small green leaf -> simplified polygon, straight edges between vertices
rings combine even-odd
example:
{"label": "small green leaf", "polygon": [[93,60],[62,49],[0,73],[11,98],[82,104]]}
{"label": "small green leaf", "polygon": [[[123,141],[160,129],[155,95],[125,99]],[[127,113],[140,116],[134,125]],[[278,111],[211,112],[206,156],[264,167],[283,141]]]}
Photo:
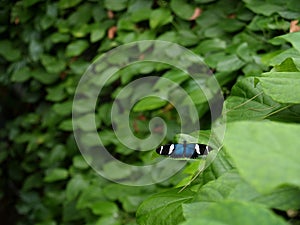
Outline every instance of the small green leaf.
{"label": "small green leaf", "polygon": [[[299,176],[300,166],[300,155],[298,151],[298,147],[300,144],[299,134],[300,130],[300,125],[269,122],[257,122],[253,121],[249,122],[244,121],[242,122],[236,122],[228,124],[224,145],[227,151],[233,159],[242,177],[261,192],[266,192],[282,185],[294,185],[300,187],[300,180]],[[288,154],[283,150],[288,149]]]}
{"label": "small green leaf", "polygon": [[27,80],[31,77],[31,71],[29,67],[25,66],[26,67],[23,67],[13,73],[11,79],[14,82],[23,82]]}
{"label": "small green leaf", "polygon": [[66,179],[68,176],[68,171],[66,169],[60,168],[55,168],[53,169],[48,169],[46,172],[46,176],[45,174],[44,181],[47,182],[53,182]]}
{"label": "small green leaf", "polygon": [[47,72],[52,73],[59,73],[63,71],[65,69],[66,65],[65,61],[63,59],[59,59],[55,57],[48,55],[42,55],[41,57],[41,61],[47,71]]}
{"label": "small green leaf", "polygon": [[128,0],[105,0],[104,3],[105,7],[108,9],[115,11],[120,11],[126,8],[128,3]]}
{"label": "small green leaf", "polygon": [[160,108],[167,104],[167,101],[157,97],[151,96],[143,98],[141,101],[140,101],[134,106],[133,111],[138,112],[140,111],[151,110],[155,109]]}
{"label": "small green leaf", "polygon": [[182,209],[182,204],[189,202],[193,199],[193,195],[194,193],[188,190],[185,190],[179,193],[177,192],[180,191],[176,189],[166,192],[158,193],[147,199],[141,204],[137,211],[137,221],[139,224],[148,225],[158,224],[162,225],[177,224],[183,220]]}
{"label": "small green leaf", "polygon": [[194,7],[190,4],[183,0],[172,0],[170,4],[172,11],[178,16],[183,19],[188,20],[191,18],[194,12]]}
{"label": "small green leaf", "polygon": [[74,56],[78,56],[79,55],[85,50],[89,47],[89,43],[87,41],[83,40],[79,40],[75,41],[69,44],[66,49],[66,55],[70,57]]}
{"label": "small green leaf", "polygon": [[114,202],[104,201],[98,201],[91,205],[90,207],[92,211],[95,215],[107,215],[116,216],[114,215],[118,212],[118,208],[117,206]]}
{"label": "small green leaf", "polygon": [[53,110],[58,114],[63,116],[70,115],[72,111],[72,107],[73,101],[68,101],[61,103],[57,103],[53,105]]}
{"label": "small green leaf", "polygon": [[85,159],[80,155],[73,157],[73,164],[75,168],[82,169],[87,169],[89,166],[87,162],[86,163]]}
{"label": "small green leaf", "polygon": [[238,58],[235,54],[224,57],[217,65],[217,70],[222,71],[235,71],[241,68],[245,63]]}
{"label": "small green leaf", "polygon": [[59,85],[49,88],[46,89],[48,94],[47,93],[46,99],[50,101],[59,101],[63,100],[66,96],[65,89],[64,91],[64,86],[62,85]]}
{"label": "small green leaf", "polygon": [[1,40],[0,43],[0,55],[4,57],[6,60],[11,61],[15,61],[19,59],[21,55],[21,51],[13,45],[11,41],[7,40]]}
{"label": "small green leaf", "polygon": [[76,174],[68,183],[66,189],[66,197],[68,201],[70,201],[76,198],[79,194],[81,192],[88,187],[88,181],[86,181],[82,175],[78,174]]}
{"label": "small green leaf", "polygon": [[158,28],[156,27],[162,26],[171,22],[173,18],[170,11],[168,9],[164,8],[161,8],[153,10],[150,16],[150,27],[153,29]]}
{"label": "small green leaf", "polygon": [[81,2],[83,0],[59,0],[59,8],[64,9],[70,8],[75,6]]}

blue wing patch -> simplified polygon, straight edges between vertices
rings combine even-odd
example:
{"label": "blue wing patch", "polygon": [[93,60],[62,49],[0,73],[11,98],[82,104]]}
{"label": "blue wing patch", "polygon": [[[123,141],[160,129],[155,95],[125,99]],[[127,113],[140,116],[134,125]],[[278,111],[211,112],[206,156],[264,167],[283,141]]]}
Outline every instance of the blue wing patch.
{"label": "blue wing patch", "polygon": [[183,144],[169,144],[161,146],[156,149],[156,152],[161,155],[168,156],[172,158],[197,158],[200,156],[206,156],[212,149],[210,146],[202,144],[195,143],[191,143],[187,144],[185,141]]}

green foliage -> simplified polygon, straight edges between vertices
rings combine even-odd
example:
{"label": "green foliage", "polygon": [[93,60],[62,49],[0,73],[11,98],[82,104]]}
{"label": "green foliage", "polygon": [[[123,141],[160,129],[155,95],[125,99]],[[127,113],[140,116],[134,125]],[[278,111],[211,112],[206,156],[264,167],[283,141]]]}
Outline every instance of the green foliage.
{"label": "green foliage", "polygon": [[[0,213],[7,224],[36,224],[40,225],[73,224],[145,224],[299,224],[300,194],[298,139],[300,115],[300,32],[289,33],[290,21],[300,19],[300,8],[297,0],[286,1],[234,0],[174,0],[170,1],[124,0],[87,1],[72,0],[43,1],[39,0],[1,1],[0,44],[0,129],[0,163]],[[74,94],[79,81],[91,62],[110,49],[130,42],[150,39],[175,42],[189,49],[201,57],[214,73],[226,97],[223,112],[227,119],[227,129],[223,146],[216,158],[202,173],[198,169],[207,164],[203,161],[190,162],[179,174],[160,184],[132,187],[112,183],[98,176],[80,154],[72,133],[72,107]],[[167,78],[187,90],[196,107],[202,130],[180,135],[190,141],[200,137],[205,143],[210,127],[207,121],[210,114],[206,98],[186,73],[167,65],[150,62],[132,64],[116,74],[104,85],[95,114],[96,126],[105,146],[120,160],[135,165],[152,162],[153,151],[135,151],[124,146],[116,137],[112,129],[113,123],[110,118],[112,105],[122,88],[137,78],[152,75]],[[145,138],[150,134],[149,123],[152,118],[160,116],[172,131],[166,131],[166,141],[172,142],[180,131],[179,117],[175,109],[163,99],[151,96],[143,99],[136,104],[130,114],[130,124],[136,137]],[[82,100],[78,129],[86,133],[83,142],[92,147],[96,144],[94,137],[89,133],[93,128],[93,116],[89,110],[90,102]],[[128,171],[119,170],[114,163],[102,161],[104,170],[115,178],[121,180],[129,176]],[[105,66],[122,65],[129,61],[127,55],[111,57]],[[167,96],[168,85],[165,80],[160,80],[152,87]],[[134,99],[152,83],[138,90],[127,88],[123,94]],[[121,107],[131,103],[124,98],[120,103]],[[140,53],[148,50],[149,46],[140,46]],[[116,67],[111,67],[105,73],[116,72]],[[138,149],[144,149],[143,145],[132,143]],[[102,73],[105,68],[95,67],[98,73]],[[177,53],[166,49],[166,54],[173,55]],[[102,80],[94,80],[102,86]],[[161,133],[160,127],[154,127]]]}

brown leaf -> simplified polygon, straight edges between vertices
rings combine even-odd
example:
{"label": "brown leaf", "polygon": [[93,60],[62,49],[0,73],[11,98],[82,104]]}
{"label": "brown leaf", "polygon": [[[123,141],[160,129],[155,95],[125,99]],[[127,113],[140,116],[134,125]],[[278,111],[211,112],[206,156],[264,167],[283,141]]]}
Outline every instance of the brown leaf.
{"label": "brown leaf", "polygon": [[294,20],[290,22],[290,32],[289,30],[290,34],[292,32],[296,32],[300,31],[300,26],[298,25],[297,25],[299,21],[298,20]]}
{"label": "brown leaf", "polygon": [[198,7],[196,8],[195,9],[193,15],[188,19],[190,20],[194,20],[198,18],[201,14],[202,13],[202,9]]}
{"label": "brown leaf", "polygon": [[117,27],[115,26],[113,26],[109,28],[108,33],[108,37],[109,39],[113,39],[114,38],[117,31]]}
{"label": "brown leaf", "polygon": [[113,11],[109,10],[107,11],[107,15],[109,19],[113,19],[114,18],[114,14]]}

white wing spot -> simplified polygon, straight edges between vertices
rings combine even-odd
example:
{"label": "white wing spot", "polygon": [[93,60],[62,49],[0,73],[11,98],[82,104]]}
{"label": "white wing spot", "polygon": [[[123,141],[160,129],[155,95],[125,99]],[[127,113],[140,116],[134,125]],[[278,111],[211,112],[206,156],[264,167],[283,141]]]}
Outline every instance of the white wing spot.
{"label": "white wing spot", "polygon": [[206,146],[206,151],[208,155],[209,152],[209,148],[210,147]]}
{"label": "white wing spot", "polygon": [[162,154],[163,149],[163,145],[162,147],[161,145],[160,152],[159,154]]}
{"label": "white wing spot", "polygon": [[200,148],[198,144],[195,144],[195,149],[197,154],[200,155],[201,155]]}
{"label": "white wing spot", "polygon": [[174,144],[171,144],[169,150],[168,155],[171,155],[175,147]]}

